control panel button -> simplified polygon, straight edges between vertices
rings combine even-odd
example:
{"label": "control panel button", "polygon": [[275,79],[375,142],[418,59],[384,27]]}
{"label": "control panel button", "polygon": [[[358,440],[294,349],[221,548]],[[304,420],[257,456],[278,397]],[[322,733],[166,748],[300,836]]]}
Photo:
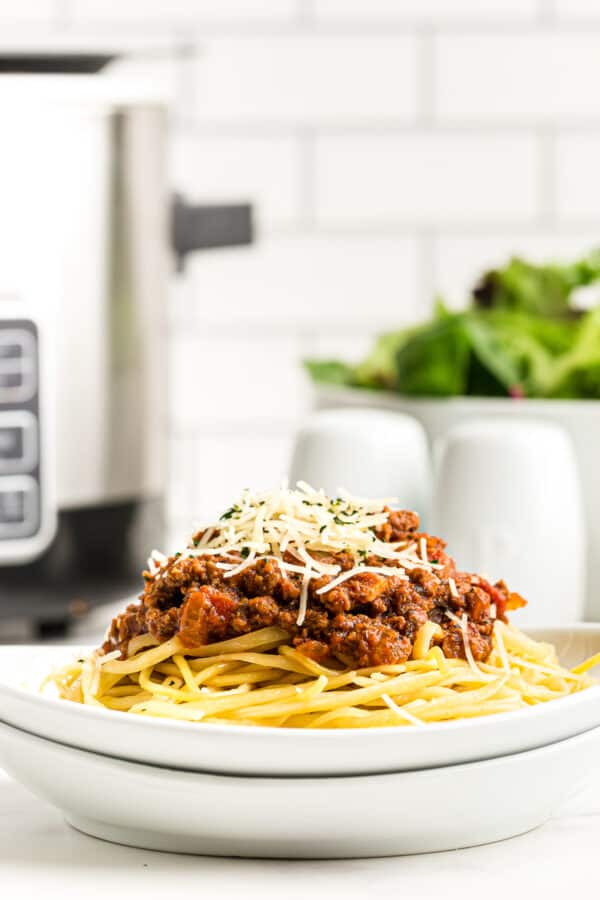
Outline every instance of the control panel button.
{"label": "control panel button", "polygon": [[27,536],[35,533],[39,526],[38,495],[38,486],[36,481],[28,476],[0,478],[0,538],[5,539]]}
{"label": "control panel button", "polygon": [[0,318],[0,566],[26,563],[40,557],[55,536],[57,516],[52,489],[53,470],[51,453],[46,450],[50,434],[46,428],[46,410],[41,408],[40,388],[49,378],[46,359],[46,348],[40,337],[40,325],[35,317],[28,314],[28,305],[20,301],[2,306]]}
{"label": "control panel button", "polygon": [[35,395],[37,384],[37,347],[36,342],[32,334],[24,329],[12,328],[0,330],[0,403],[22,403],[31,399]]}
{"label": "control panel button", "polygon": [[26,503],[25,492],[22,490],[6,490],[0,493],[0,524],[5,525],[15,523],[22,524],[26,519],[25,507]]}
{"label": "control panel button", "polygon": [[17,389],[21,390],[24,382],[24,375],[23,371],[4,371],[0,370],[0,389]]}
{"label": "control panel button", "polygon": [[30,471],[37,465],[39,454],[36,417],[28,411],[0,411],[0,475],[11,473],[25,473]]}
{"label": "control panel button", "polygon": [[1,333],[0,334],[0,359],[13,359],[22,357],[23,353],[23,348],[22,344],[16,342],[14,343],[3,341]]}
{"label": "control panel button", "polygon": [[0,426],[0,469],[5,462],[11,463],[21,461],[23,457],[23,429],[18,426]]}

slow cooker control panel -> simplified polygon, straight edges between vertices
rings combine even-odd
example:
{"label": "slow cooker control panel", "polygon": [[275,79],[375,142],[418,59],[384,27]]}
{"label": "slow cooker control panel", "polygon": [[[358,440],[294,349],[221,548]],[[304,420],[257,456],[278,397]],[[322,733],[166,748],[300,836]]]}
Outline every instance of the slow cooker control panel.
{"label": "slow cooker control panel", "polygon": [[36,324],[30,319],[0,319],[0,542],[36,537],[41,527],[42,511],[40,435],[39,358],[39,336]]}

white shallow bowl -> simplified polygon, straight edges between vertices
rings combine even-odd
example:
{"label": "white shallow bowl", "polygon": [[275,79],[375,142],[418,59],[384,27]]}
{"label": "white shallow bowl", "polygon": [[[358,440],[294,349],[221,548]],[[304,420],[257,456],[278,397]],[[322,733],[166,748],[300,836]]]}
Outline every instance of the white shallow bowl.
{"label": "white shallow bowl", "polygon": [[[0,721],[75,747],[143,763],[196,771],[255,776],[335,776],[395,772],[462,763],[533,749],[600,725],[600,686],[526,710],[468,720],[430,724],[423,728],[404,726],[372,729],[308,730],[176,722],[84,706],[38,694],[37,687],[53,665],[62,664],[73,657],[74,647],[0,647]],[[554,642],[563,661],[570,666],[600,650],[600,625],[577,625],[536,631],[534,636]]]}
{"label": "white shallow bowl", "polygon": [[545,822],[560,805],[580,789],[600,754],[600,728],[540,749],[471,764],[384,775],[332,778],[252,778],[180,771],[125,762],[42,739],[9,726],[0,726],[0,765],[33,792],[62,810],[68,822],[79,830],[106,840],[150,849],[225,856],[303,858],[370,857],[446,850],[486,843],[523,833]]}

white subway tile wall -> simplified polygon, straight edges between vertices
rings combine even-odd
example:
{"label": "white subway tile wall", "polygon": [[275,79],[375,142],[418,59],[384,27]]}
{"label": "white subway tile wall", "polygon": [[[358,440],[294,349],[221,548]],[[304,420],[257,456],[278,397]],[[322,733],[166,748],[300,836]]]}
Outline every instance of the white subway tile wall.
{"label": "white subway tile wall", "polygon": [[47,25],[53,20],[57,12],[55,0],[2,0],[0,7],[0,15],[2,23],[11,24],[22,22],[27,22],[28,24],[32,22],[42,25]]}
{"label": "white subway tile wall", "polygon": [[239,248],[197,255],[188,265],[188,276],[194,286],[192,315],[202,328],[221,326],[228,334],[238,331],[247,334],[250,325],[256,335],[272,332],[295,335],[315,330],[337,333],[371,327],[386,327],[397,321],[414,319],[419,312],[417,243],[413,237],[394,236],[303,234],[263,234],[253,249]]}
{"label": "white subway tile wall", "polygon": [[[257,335],[251,340],[244,334],[208,337],[201,330],[196,334],[185,334],[177,343],[177,351],[172,357],[170,384],[171,415],[174,428],[182,434],[190,433],[198,426],[225,428],[232,422],[258,431],[274,422],[292,427],[298,413],[302,412],[306,404],[306,385],[299,367],[288,363],[290,359],[297,360],[301,353],[301,343],[293,336],[280,336],[274,340]],[[198,397],[197,403],[189,403],[192,396]]]}
{"label": "white subway tile wall", "polygon": [[266,36],[249,35],[230,38],[203,38],[201,29],[198,37],[200,49],[196,67],[196,103],[190,114],[198,123],[243,125],[316,126],[377,123],[383,119],[394,122],[415,120],[417,104],[417,40],[410,35],[351,36],[296,35],[288,32]]}
{"label": "white subway tile wall", "polygon": [[429,130],[425,133],[412,132],[397,136],[364,136],[322,137],[317,140],[315,159],[316,197],[316,220],[319,225],[365,224],[370,226],[404,224],[408,227],[508,222],[534,222],[536,215],[536,144],[533,136],[525,135],[436,133]]}
{"label": "white subway tile wall", "polygon": [[[121,48],[143,36],[172,43],[168,92],[174,96],[169,154],[172,186],[197,202],[251,201],[255,208],[257,243],[252,247],[205,252],[189,259],[183,276],[173,280],[169,311],[170,361],[170,460],[169,517],[173,536],[181,536],[193,520],[214,514],[244,485],[266,486],[285,474],[297,421],[310,407],[310,390],[298,361],[309,354],[360,358],[377,332],[427,316],[436,290],[458,307],[481,269],[519,252],[538,258],[570,258],[600,242],[600,0],[1,0],[0,42],[28,46],[31,34],[64,41],[116,38]],[[166,78],[163,52],[139,62],[141,76],[158,85]]]}
{"label": "white subway tile wall", "polygon": [[[520,22],[533,19],[537,12],[537,0],[315,0],[317,16],[324,20],[369,22],[382,19],[388,22],[427,22],[434,26],[442,23],[457,22],[461,23],[486,22],[495,17],[499,20],[516,20]],[[589,0],[589,6],[594,0]]]}
{"label": "white subway tile wall", "polygon": [[596,0],[555,0],[556,11],[561,18],[588,19],[597,21],[600,20],[600,7]]}
{"label": "white subway tile wall", "polygon": [[300,218],[303,207],[302,184],[302,147],[293,136],[270,137],[254,136],[211,136],[175,132],[172,139],[170,161],[172,181],[194,202],[213,202],[248,200],[255,205],[257,225],[263,230],[294,225]]}
{"label": "white subway tile wall", "polygon": [[140,28],[146,26],[149,22],[159,22],[162,26],[176,25],[183,22],[188,25],[211,23],[224,23],[228,25],[241,22],[245,23],[260,22],[272,23],[292,18],[296,15],[297,0],[70,0],[69,7],[71,21],[78,23],[94,23],[103,22],[111,25],[125,22],[133,24]]}
{"label": "white subway tile wall", "polygon": [[516,121],[528,123],[566,122],[597,117],[599,110],[599,97],[592,87],[600,79],[599,35],[593,31],[568,29],[564,27],[557,30],[530,31],[520,34],[514,27],[501,33],[439,34],[435,40],[435,111],[442,122],[482,122],[499,123]]}
{"label": "white subway tile wall", "polygon": [[593,135],[585,134],[577,134],[561,135],[557,140],[556,155],[556,201],[558,216],[567,221],[595,221],[600,204],[600,179],[595,173],[600,169],[600,134]]}

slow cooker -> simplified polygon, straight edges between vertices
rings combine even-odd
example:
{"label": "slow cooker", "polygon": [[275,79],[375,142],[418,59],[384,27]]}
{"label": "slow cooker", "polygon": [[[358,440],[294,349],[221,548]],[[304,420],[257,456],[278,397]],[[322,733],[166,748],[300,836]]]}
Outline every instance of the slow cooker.
{"label": "slow cooker", "polygon": [[161,544],[163,539],[166,447],[166,306],[169,271],[181,267],[186,253],[202,248],[247,243],[252,239],[250,206],[194,207],[169,194],[165,162],[167,120],[165,104],[105,73],[109,55],[45,55],[0,57],[0,114],[3,127],[0,148],[0,315],[0,636],[3,622],[25,621],[42,633],[63,629],[73,616],[83,614],[92,604],[120,597],[136,588],[148,549]]}

